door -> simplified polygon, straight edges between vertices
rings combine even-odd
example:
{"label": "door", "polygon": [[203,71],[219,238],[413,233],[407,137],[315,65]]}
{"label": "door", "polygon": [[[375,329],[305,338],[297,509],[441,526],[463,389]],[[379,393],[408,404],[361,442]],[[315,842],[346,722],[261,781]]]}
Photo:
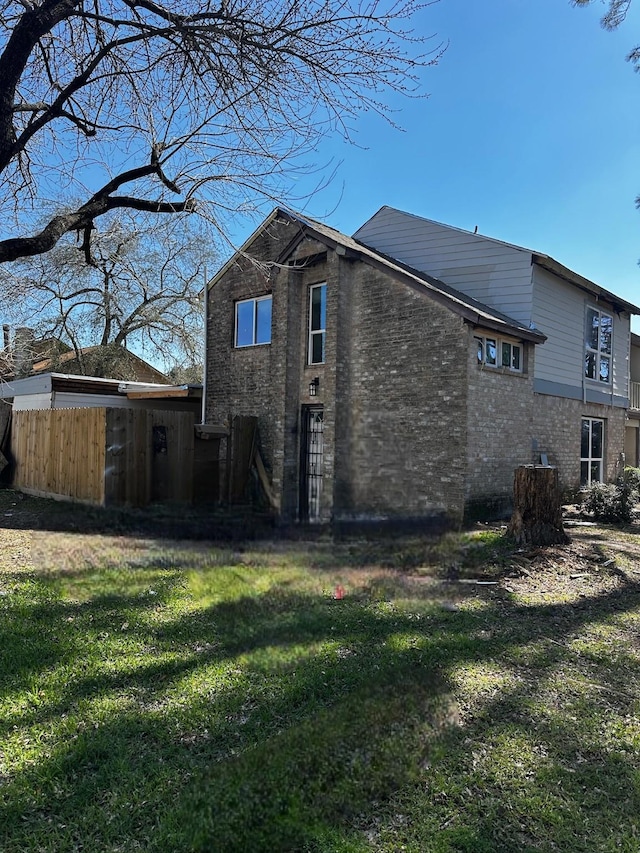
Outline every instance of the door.
{"label": "door", "polygon": [[323,467],[323,431],[324,423],[323,408],[319,406],[303,406],[302,413],[301,454],[299,500],[299,513],[301,521],[318,521],[320,516],[320,507],[322,491]]}

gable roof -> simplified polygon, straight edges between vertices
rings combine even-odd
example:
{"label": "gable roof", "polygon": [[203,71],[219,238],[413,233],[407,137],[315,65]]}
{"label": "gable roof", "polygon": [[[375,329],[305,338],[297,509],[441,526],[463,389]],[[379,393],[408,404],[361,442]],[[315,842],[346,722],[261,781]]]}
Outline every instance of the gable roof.
{"label": "gable roof", "polygon": [[[137,381],[164,384],[168,382],[167,376],[156,368],[123,346],[122,352],[128,366],[134,373]],[[71,366],[79,361],[77,352],[68,348],[66,352],[44,358],[33,363],[32,373],[41,373],[51,371],[52,367],[59,368]],[[98,345],[81,348],[78,353],[83,356],[95,356],[99,358],[103,350],[108,352],[109,348]]]}
{"label": "gable roof", "polygon": [[623,310],[631,314],[640,314],[640,308],[563,265],[547,254],[482,234],[453,226],[392,207],[388,205],[384,205],[359,228],[356,234],[377,216],[384,211],[389,211],[410,218],[434,224],[443,228],[498,245],[505,246],[515,250],[529,254],[533,263],[545,269],[593,296],[604,299],[613,304],[616,310]]}
{"label": "gable roof", "polygon": [[278,258],[272,260],[273,264],[284,264],[291,253],[305,236],[311,236],[344,257],[364,262],[403,282],[417,291],[424,293],[462,317],[470,323],[537,343],[542,343],[547,337],[540,332],[523,325],[518,321],[488,306],[473,299],[432,276],[414,269],[365,245],[354,238],[343,234],[335,229],[295,212],[276,207],[263,223],[248,239],[237,253],[223,266],[209,283],[208,287],[212,288],[234,263],[239,254],[249,256],[251,245],[264,230],[279,217],[299,226],[297,232]]}

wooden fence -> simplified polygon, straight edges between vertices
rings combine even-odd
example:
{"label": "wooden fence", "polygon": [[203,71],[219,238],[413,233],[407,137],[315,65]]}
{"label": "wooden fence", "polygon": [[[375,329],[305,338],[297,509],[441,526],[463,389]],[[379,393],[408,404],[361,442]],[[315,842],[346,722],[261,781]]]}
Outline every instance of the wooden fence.
{"label": "wooden fence", "polygon": [[15,462],[14,484],[17,488],[39,494],[71,497],[92,503],[104,504],[105,436],[105,409],[95,408],[86,409],[17,411],[13,414],[11,449]]}
{"label": "wooden fence", "polygon": [[153,501],[191,501],[193,497],[194,415],[189,412],[111,408],[16,411],[13,418],[11,448],[15,463],[14,485],[20,489],[42,495],[64,497],[96,504],[141,506]]}

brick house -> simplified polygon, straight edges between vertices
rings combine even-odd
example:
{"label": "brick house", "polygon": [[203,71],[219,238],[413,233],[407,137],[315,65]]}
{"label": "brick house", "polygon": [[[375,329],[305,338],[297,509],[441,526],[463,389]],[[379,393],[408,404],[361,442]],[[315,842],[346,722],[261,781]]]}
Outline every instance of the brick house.
{"label": "brick house", "polygon": [[623,451],[629,390],[629,316],[638,309],[542,255],[384,207],[351,238],[303,216],[276,209],[210,283],[208,291],[206,421],[222,423],[235,414],[258,416],[261,449],[285,520],[356,521],[435,519],[457,525],[465,516],[503,511],[509,506],[515,466],[548,461],[558,466],[563,488],[577,489],[581,482],[613,476]]}

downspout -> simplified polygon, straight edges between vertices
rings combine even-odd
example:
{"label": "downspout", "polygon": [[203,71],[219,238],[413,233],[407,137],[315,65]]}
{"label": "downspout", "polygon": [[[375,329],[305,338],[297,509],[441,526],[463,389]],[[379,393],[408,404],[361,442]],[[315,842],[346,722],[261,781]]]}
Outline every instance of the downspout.
{"label": "downspout", "polygon": [[201,424],[205,425],[206,419],[207,376],[207,348],[208,326],[208,292],[207,271],[205,265],[204,270],[204,341],[203,352],[204,356],[203,367],[203,386],[201,412]]}

